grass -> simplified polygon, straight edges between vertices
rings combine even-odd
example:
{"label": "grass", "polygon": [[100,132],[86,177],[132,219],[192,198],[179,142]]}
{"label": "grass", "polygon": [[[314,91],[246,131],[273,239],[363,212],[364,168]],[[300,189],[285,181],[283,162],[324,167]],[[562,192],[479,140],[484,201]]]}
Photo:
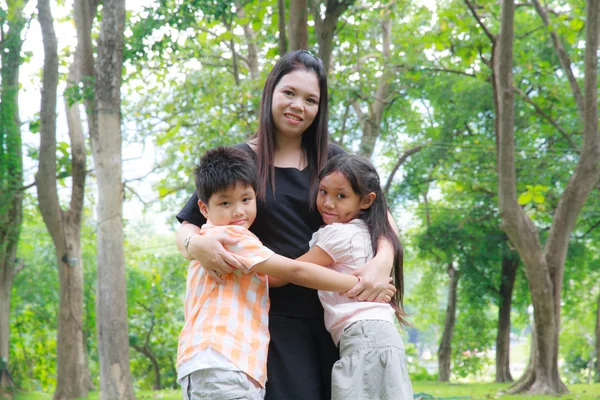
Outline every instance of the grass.
{"label": "grass", "polygon": [[[438,397],[458,397],[467,396],[473,399],[494,399],[496,398],[504,400],[541,400],[556,399],[556,397],[550,396],[505,395],[500,392],[508,388],[509,384],[484,383],[450,383],[428,382],[413,382],[413,387],[414,393],[426,393]],[[570,394],[561,397],[561,399],[570,400],[600,400],[600,384],[578,384],[580,385],[569,385]]]}
{"label": "grass", "polygon": [[[545,400],[556,399],[556,397],[546,396],[508,395],[502,395],[501,391],[509,386],[508,384],[484,383],[450,383],[428,382],[413,382],[413,388],[415,393],[425,393],[439,398],[450,397],[461,397],[465,396],[474,400],[488,400],[492,399],[513,400]],[[580,384],[568,386],[571,393],[560,398],[563,400],[600,400],[600,384]],[[170,391],[140,391],[136,393],[137,400],[181,400],[181,395],[180,391],[168,390]],[[30,392],[30,393],[18,393],[15,400],[48,400],[52,399],[52,394]],[[99,400],[99,393],[90,393],[89,400]]]}
{"label": "grass", "polygon": [[[136,400],[182,400],[181,391],[175,390],[165,390],[163,391],[140,391],[136,392]],[[27,393],[17,393],[15,400],[52,400],[52,394],[37,392],[29,392]],[[87,398],[89,400],[99,400],[99,392],[91,392]]]}

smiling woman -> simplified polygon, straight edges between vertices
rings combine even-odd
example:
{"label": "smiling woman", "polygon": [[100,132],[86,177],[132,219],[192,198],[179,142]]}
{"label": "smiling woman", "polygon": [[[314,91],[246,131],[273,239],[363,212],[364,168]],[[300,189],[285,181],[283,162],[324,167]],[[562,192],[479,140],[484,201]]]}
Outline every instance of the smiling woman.
{"label": "smiling woman", "polygon": [[276,137],[285,137],[300,142],[302,139],[302,135],[310,126],[313,122],[319,110],[319,83],[316,73],[312,71],[297,70],[284,76],[277,85],[273,94],[272,109],[272,116],[276,131]]}

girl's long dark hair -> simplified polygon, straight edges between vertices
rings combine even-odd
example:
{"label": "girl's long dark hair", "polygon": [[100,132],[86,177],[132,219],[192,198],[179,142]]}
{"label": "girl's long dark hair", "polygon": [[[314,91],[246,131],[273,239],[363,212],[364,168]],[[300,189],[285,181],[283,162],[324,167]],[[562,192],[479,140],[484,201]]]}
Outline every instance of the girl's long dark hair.
{"label": "girl's long dark hair", "polygon": [[270,182],[275,195],[275,181],[274,177],[275,171],[273,163],[275,147],[275,127],[272,116],[272,103],[274,90],[282,77],[297,70],[314,71],[318,79],[320,91],[319,110],[312,124],[302,135],[302,151],[307,160],[309,170],[310,184],[309,199],[315,198],[318,187],[318,173],[326,163],[328,154],[328,99],[327,76],[321,60],[305,50],[299,50],[285,54],[279,59],[269,74],[262,91],[258,131],[253,137],[258,139],[256,157],[258,180],[258,190],[257,195],[259,199],[265,201],[267,183]]}
{"label": "girl's long dark hair", "polygon": [[404,284],[403,273],[403,249],[398,236],[393,229],[388,218],[388,207],[386,198],[381,188],[379,176],[374,166],[365,158],[353,155],[343,154],[331,158],[319,174],[319,180],[334,172],[339,172],[348,180],[354,192],[362,199],[372,192],[376,194],[376,198],[368,209],[360,211],[359,218],[364,221],[368,229],[372,245],[373,254],[376,255],[379,240],[386,239],[392,244],[394,250],[393,281],[397,291],[390,302],[400,323],[409,326],[403,307]]}

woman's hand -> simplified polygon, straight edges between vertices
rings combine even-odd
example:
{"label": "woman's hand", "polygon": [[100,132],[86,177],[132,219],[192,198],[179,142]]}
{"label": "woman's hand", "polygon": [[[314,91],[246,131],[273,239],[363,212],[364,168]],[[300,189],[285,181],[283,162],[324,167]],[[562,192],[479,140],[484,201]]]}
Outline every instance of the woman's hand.
{"label": "woman's hand", "polygon": [[360,276],[361,280],[352,289],[345,293],[346,297],[355,298],[360,301],[388,302],[396,291],[394,286],[390,284],[391,280],[390,275],[393,265],[393,249],[387,240],[382,240],[379,245],[377,254],[373,259],[356,270],[353,274]]}
{"label": "woman's hand", "polygon": [[[242,266],[223,246],[236,244],[239,240],[233,240],[224,234],[210,237],[200,235],[200,228],[194,225],[184,221],[177,230],[176,239],[177,245],[181,253],[185,258],[198,260],[209,275],[219,283],[224,285],[225,281],[221,276],[231,272],[236,268],[242,268]],[[188,237],[189,241],[186,249],[185,242]]]}
{"label": "woman's hand", "polygon": [[360,281],[350,290],[344,294],[350,298],[355,298],[360,301],[379,302],[389,302],[396,292],[395,286],[390,283],[392,279],[389,274],[381,276],[378,272],[379,270],[388,268],[377,266],[379,265],[370,262],[357,269],[353,274],[361,277]]}
{"label": "woman's hand", "polygon": [[212,278],[216,280],[219,284],[224,284],[227,282],[221,277],[243,267],[240,262],[233,257],[223,246],[236,244],[239,240],[230,238],[229,236],[222,234],[214,236],[205,236],[195,235],[190,238],[188,249],[190,256],[199,261],[202,266]]}

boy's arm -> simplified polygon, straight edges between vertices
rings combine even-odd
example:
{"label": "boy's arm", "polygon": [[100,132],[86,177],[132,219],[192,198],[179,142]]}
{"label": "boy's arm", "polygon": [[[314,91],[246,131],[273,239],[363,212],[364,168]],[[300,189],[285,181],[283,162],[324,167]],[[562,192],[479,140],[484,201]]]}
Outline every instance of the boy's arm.
{"label": "boy's arm", "polygon": [[[308,251],[308,252],[296,259],[298,261],[302,261],[311,263],[323,266],[327,266],[331,265],[334,261],[328,253],[318,246],[315,246]],[[269,287],[278,287],[286,285],[289,281],[284,280],[284,279],[272,276],[269,276]]]}
{"label": "boy's arm", "polygon": [[308,262],[294,260],[275,254],[274,254],[266,260],[254,265],[251,270],[288,281],[303,286],[319,290],[338,292],[343,292],[349,290],[359,281],[358,277],[352,275],[340,273]]}

